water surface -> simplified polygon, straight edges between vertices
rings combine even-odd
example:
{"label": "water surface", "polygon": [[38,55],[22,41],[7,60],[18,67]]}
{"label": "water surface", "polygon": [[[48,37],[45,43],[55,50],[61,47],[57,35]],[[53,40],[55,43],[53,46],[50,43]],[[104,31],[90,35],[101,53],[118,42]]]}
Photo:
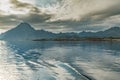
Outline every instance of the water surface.
{"label": "water surface", "polygon": [[42,41],[43,42],[27,41],[0,41],[0,80],[119,80],[120,78],[120,43],[118,42],[84,42],[86,41],[80,42],[56,42],[50,41],[46,42]]}

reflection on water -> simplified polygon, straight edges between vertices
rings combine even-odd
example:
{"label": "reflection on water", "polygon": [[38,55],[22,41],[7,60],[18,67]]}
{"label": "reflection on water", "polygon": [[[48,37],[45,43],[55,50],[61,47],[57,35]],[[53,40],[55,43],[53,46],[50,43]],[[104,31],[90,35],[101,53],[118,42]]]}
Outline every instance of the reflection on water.
{"label": "reflection on water", "polygon": [[10,42],[0,41],[0,80],[119,80],[120,78],[119,73],[120,75],[120,43],[118,42],[51,42],[40,42],[28,41],[14,42]]}

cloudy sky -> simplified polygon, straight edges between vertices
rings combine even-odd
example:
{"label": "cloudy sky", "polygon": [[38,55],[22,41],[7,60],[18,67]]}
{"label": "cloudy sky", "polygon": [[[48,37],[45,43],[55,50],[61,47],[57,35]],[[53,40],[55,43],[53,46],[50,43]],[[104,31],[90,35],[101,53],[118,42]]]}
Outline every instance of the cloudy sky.
{"label": "cloudy sky", "polygon": [[22,22],[27,22],[31,24],[35,29],[44,29],[50,31],[56,32],[81,31],[85,30],[90,31],[98,31],[106,29],[110,27],[116,26],[120,26],[120,0],[0,0],[0,32],[2,32],[10,29]]}

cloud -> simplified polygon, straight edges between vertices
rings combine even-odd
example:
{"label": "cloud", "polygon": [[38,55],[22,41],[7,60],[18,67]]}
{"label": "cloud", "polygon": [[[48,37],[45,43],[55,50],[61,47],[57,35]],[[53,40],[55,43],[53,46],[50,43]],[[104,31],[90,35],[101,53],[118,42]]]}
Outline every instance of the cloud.
{"label": "cloud", "polygon": [[15,8],[22,8],[32,6],[30,4],[21,2],[17,0],[12,0],[10,1],[13,5],[14,3]]}
{"label": "cloud", "polygon": [[118,12],[120,8],[119,9],[120,1],[118,0],[113,0],[115,1],[111,0],[103,0],[105,1],[97,0],[63,0],[62,3],[63,4],[62,7],[61,6],[58,10],[58,14],[55,16],[54,20],[70,20],[68,19],[72,20],[76,20],[79,21],[83,19],[94,18],[92,19],[96,18],[100,18],[106,15],[106,17],[108,16],[109,18],[109,15],[112,16],[112,14],[115,15],[112,13],[116,12],[114,13],[120,13]]}
{"label": "cloud", "polygon": [[[105,1],[97,0],[63,0],[62,2],[62,4],[63,2],[62,7],[59,8],[57,12],[57,15],[56,15],[51,19],[49,23],[58,25],[59,26],[64,26],[64,28],[68,28],[70,30],[77,30],[75,31],[80,30],[102,30],[109,27],[113,26],[118,25],[119,22],[120,24],[120,21],[118,20],[120,17],[116,17],[114,16],[119,16],[120,14],[120,1],[118,0],[103,0]],[[112,24],[109,22],[113,21]]]}
{"label": "cloud", "polygon": [[[34,4],[26,3],[25,1],[19,0],[9,0],[10,2],[10,13],[7,13],[7,15],[3,15],[5,14],[4,10],[3,13],[1,10],[0,15],[0,19],[3,24],[8,26],[10,23],[10,25],[14,25],[19,22],[24,21],[31,23],[33,26],[34,24],[36,28],[40,28],[52,30],[63,31],[73,31],[92,30],[101,30],[107,27],[113,26],[115,25],[119,25],[120,21],[120,0],[103,0],[105,1],[99,0],[54,0],[50,1],[46,0],[36,0],[36,3]],[[41,5],[39,5],[40,2]],[[43,3],[44,6],[42,6]],[[28,1],[30,0],[26,0]]]}
{"label": "cloud", "polygon": [[[17,0],[12,0],[10,1],[12,5],[12,8],[15,10],[19,10],[20,11],[25,10],[29,12],[27,13],[32,13],[30,12],[35,13],[41,13],[41,10],[38,8],[32,5],[32,4],[21,2]],[[24,12],[23,11],[23,13],[24,13]]]}
{"label": "cloud", "polygon": [[35,13],[31,13],[26,16],[25,14],[23,17],[23,15],[20,17],[18,18],[24,21],[29,22],[35,24],[41,23],[46,21],[47,20],[51,18],[51,15],[45,14],[39,14]]}
{"label": "cloud", "polygon": [[15,6],[12,8],[16,9],[20,10],[18,9],[24,9],[29,10],[27,14],[23,15],[20,15],[19,19],[20,17],[22,20],[22,17],[24,21],[25,20],[30,21],[34,23],[34,22],[38,23],[37,22],[41,23],[39,22],[43,22],[51,18],[52,16],[52,14],[46,13],[43,11],[41,11],[43,10],[39,8],[32,5],[33,4],[25,3],[21,2],[17,0],[11,0],[11,3]]}
{"label": "cloud", "polygon": [[16,25],[20,22],[17,18],[17,16],[13,15],[4,15],[0,14],[0,29],[9,29],[15,26],[12,25]]}
{"label": "cloud", "polygon": [[[45,13],[39,8],[33,5],[28,3],[24,3],[17,0],[10,0],[11,2],[11,9],[12,7],[11,12],[15,12],[14,13],[10,13],[0,10],[0,28],[6,29],[10,29],[10,28],[14,27],[22,21],[28,22],[32,24],[33,26],[35,24],[46,23],[44,22],[52,17],[52,14],[49,14]],[[26,12],[25,14],[23,10],[28,10],[27,14]],[[18,12],[20,12],[24,13],[22,14]]]}

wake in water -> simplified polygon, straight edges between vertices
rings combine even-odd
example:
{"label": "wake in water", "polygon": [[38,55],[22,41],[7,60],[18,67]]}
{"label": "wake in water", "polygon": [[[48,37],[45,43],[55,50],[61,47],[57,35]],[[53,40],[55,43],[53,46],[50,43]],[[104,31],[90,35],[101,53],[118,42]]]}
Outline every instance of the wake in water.
{"label": "wake in water", "polygon": [[120,79],[119,75],[120,71],[119,65],[120,67],[120,54],[120,50],[119,46],[120,44],[116,43],[112,43],[102,42],[91,43],[89,42],[72,42],[74,43],[68,42],[42,42],[10,42],[0,41],[0,80],[118,80]]}
{"label": "wake in water", "polygon": [[0,66],[1,64],[0,69],[0,80],[90,80],[88,79],[84,76],[82,75],[75,69],[67,63],[64,63],[60,61],[52,60],[53,59],[49,60],[40,59],[41,54],[42,55],[38,49],[38,51],[33,49],[29,50],[24,53],[18,53],[19,49],[14,50],[10,47],[16,47],[14,46],[8,47],[8,45],[7,45],[3,42],[1,42],[2,47],[0,47],[0,54],[1,52],[0,61],[1,61]]}

